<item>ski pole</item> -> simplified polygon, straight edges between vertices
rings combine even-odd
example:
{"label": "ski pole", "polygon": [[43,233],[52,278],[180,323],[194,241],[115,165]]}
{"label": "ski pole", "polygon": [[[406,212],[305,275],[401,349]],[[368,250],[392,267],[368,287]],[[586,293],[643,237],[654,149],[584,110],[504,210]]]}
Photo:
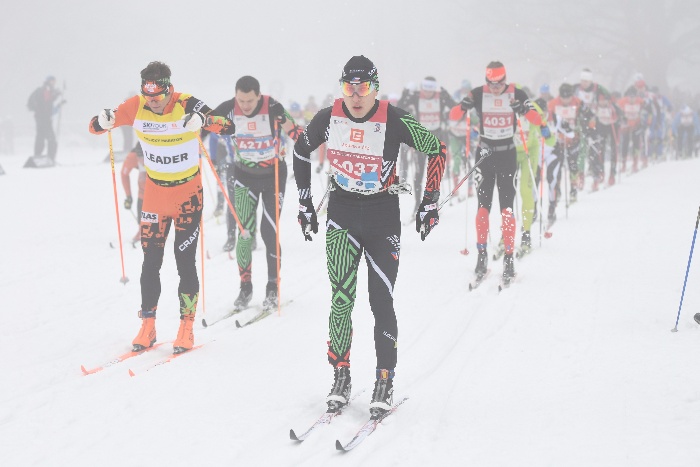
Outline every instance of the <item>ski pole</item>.
{"label": "ski pole", "polygon": [[236,212],[228,195],[227,191],[224,187],[219,176],[207,151],[203,144],[202,140],[199,134],[197,134],[197,138],[200,146],[209,164],[213,174],[234,218],[238,226],[241,233],[242,238],[250,238],[250,234],[247,230],[243,228],[242,224]]}
{"label": "ski pole", "polygon": [[545,172],[544,161],[544,154],[545,138],[541,136],[541,155],[540,178],[540,200],[539,198],[540,206],[540,217],[539,221],[540,227],[540,246],[542,245],[543,225],[543,218],[544,214],[543,207],[543,192]]}
{"label": "ski pole", "polygon": [[[471,131],[470,116],[470,112],[466,112],[466,120],[467,124],[465,153],[465,167],[468,167],[469,163],[470,151],[470,135]],[[464,255],[469,255],[468,244],[468,233],[469,227],[468,202],[469,204],[468,193],[465,204],[465,214],[467,223],[466,227],[465,238],[465,248],[459,252]]]}
{"label": "ski pole", "polygon": [[[205,298],[205,253],[204,230],[204,221],[203,214],[200,218],[200,256],[202,280],[201,283],[201,295],[200,300],[202,304],[202,316],[206,315]],[[200,172],[203,170],[202,165],[202,161],[200,157],[199,162],[199,166]],[[205,323],[205,319],[203,317],[202,321]]]}
{"label": "ski pole", "polygon": [[278,316],[281,316],[280,272],[281,267],[280,248],[280,208],[279,175],[280,143],[280,136],[279,123],[276,119],[275,124],[275,143],[277,156],[275,159],[275,223],[276,245],[276,267],[277,275],[276,279],[277,291]]}
{"label": "ski pole", "polygon": [[447,196],[438,207],[438,211],[442,208],[447,201],[454,195],[461,186],[469,177],[484,160],[492,154],[492,151],[487,147],[482,147],[480,153],[481,157],[462,179],[460,181],[452,191]]}
{"label": "ski pole", "polygon": [[121,233],[119,209],[115,170],[115,164],[111,129],[108,132],[108,138],[111,168],[113,184],[113,188],[117,225],[119,244],[121,264],[122,276],[120,280],[124,285],[130,280],[125,276],[125,271],[123,253],[122,237]]}
{"label": "ski pole", "polygon": [[685,276],[679,307],[676,320],[675,327],[670,331],[676,332],[679,330],[677,328],[681,311],[685,291],[690,267],[693,253],[694,246],[697,234],[698,226],[700,222],[700,208],[696,219],[696,223],[691,245],[689,257],[687,266]]}

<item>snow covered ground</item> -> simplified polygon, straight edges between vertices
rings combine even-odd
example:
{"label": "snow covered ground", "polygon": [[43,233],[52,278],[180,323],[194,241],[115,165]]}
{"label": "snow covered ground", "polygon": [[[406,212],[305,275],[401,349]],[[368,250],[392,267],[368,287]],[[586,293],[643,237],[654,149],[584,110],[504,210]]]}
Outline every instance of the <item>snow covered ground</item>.
{"label": "snow covered ground", "polygon": [[[296,222],[296,188],[290,180],[287,203],[282,213],[282,300],[294,300],[278,315],[241,330],[230,319],[204,330],[198,322],[194,338],[205,347],[145,372],[149,365],[172,352],[169,345],[85,377],[79,366],[96,366],[125,351],[138,329],[140,250],[125,245],[127,285],[121,285],[119,251],[108,246],[117,239],[110,167],[103,162],[108,142],[103,149],[59,148],[60,166],[50,169],[21,169],[29,150],[0,159],[7,174],[0,176],[2,207],[0,288],[6,325],[0,327],[0,466],[33,466],[410,465],[549,466],[698,466],[700,457],[700,330],[691,317],[700,310],[699,257],[692,264],[677,333],[673,333],[700,197],[700,159],[654,165],[611,188],[594,193],[583,193],[565,216],[563,205],[552,238],[540,241],[536,223],[532,233],[537,250],[516,264],[517,284],[499,295],[496,290],[502,265],[492,262],[493,275],[472,294],[466,288],[475,264],[474,199],[443,207],[440,226],[423,243],[410,225],[404,228],[400,272],[395,294],[399,326],[399,362],[395,378],[396,395],[411,398],[355,451],[343,455],[334,449],[336,437],[346,442],[367,416],[375,363],[365,270],[361,274],[354,320],[352,367],[354,387],[369,389],[342,416],[300,445],[289,440],[289,428],[303,432],[325,408],[324,400],[332,381],[332,368],[326,363],[327,317],[330,297],[322,233],[305,243]],[[205,261],[205,315],[211,321],[231,309],[239,284],[235,262],[220,253]],[[172,341],[178,328],[175,264],[169,251],[162,270],[163,289],[157,324],[159,341]],[[259,247],[253,257],[254,302],[262,302],[265,281],[264,252]],[[224,227],[212,219],[204,225],[206,249],[216,254],[225,240]],[[122,208],[123,237],[131,238],[136,231],[135,219]],[[494,208],[492,237],[497,238],[499,222]],[[205,218],[213,211],[209,183]],[[404,219],[413,200],[404,197]],[[466,244],[473,254],[459,255]]]}

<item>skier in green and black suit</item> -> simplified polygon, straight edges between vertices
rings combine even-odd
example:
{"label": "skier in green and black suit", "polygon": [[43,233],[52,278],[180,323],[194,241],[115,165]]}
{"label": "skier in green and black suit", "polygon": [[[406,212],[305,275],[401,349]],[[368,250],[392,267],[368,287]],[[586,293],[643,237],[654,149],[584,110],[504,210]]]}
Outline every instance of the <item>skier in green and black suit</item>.
{"label": "skier in green and black suit", "polygon": [[364,56],[354,56],[345,65],[340,81],[343,97],[315,115],[295,145],[293,167],[299,193],[299,221],[306,239],[311,240],[311,233],[318,233],[318,223],[311,196],[311,152],[325,142],[332,175],[327,219],[326,248],[328,272],[332,287],[328,357],[335,370],[334,385],[327,399],[329,411],[336,411],[347,404],[350,394],[350,353],[352,334],[351,314],[356,297],[357,272],[363,251],[367,262],[369,301],[375,320],[374,336],[377,361],[376,381],[370,409],[373,418],[390,409],[392,403],[394,370],[397,362],[397,322],[393,302],[393,292],[399,264],[401,228],[396,167],[400,144],[404,143],[429,156],[424,194],[416,216],[416,228],[423,240],[438,223],[438,207],[439,189],[445,166],[446,145],[415,120],[413,116],[387,102],[376,99],[379,87],[378,73],[372,62]]}

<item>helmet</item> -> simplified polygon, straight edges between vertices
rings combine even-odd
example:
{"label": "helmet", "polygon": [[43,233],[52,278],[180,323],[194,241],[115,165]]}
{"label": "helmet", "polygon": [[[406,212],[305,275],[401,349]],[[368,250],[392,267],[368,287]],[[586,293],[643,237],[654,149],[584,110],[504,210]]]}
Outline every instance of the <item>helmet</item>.
{"label": "helmet", "polygon": [[290,111],[293,112],[299,112],[301,111],[301,107],[299,103],[297,102],[292,102],[290,106]]}
{"label": "helmet", "polygon": [[472,90],[472,86],[470,81],[468,79],[464,79],[461,83],[461,89]]}
{"label": "helmet", "polygon": [[573,87],[571,84],[567,83],[562,83],[559,88],[559,96],[562,98],[567,98],[573,96]]}
{"label": "helmet", "polygon": [[540,94],[546,94],[550,93],[550,88],[549,84],[545,84],[547,83],[541,85],[539,90]]}

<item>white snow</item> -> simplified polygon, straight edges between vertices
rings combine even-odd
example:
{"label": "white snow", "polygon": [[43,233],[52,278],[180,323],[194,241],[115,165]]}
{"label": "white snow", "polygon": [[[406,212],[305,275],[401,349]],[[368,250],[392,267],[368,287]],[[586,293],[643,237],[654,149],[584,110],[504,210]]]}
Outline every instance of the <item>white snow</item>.
{"label": "white snow", "polygon": [[[290,179],[282,219],[282,300],[292,300],[281,313],[245,329],[236,329],[233,318],[204,330],[199,323],[202,315],[212,320],[231,309],[239,284],[236,264],[222,253],[205,262],[205,315],[201,301],[194,338],[205,347],[145,372],[150,363],[171,354],[169,345],[85,377],[79,366],[94,367],[127,350],[138,329],[140,250],[125,244],[124,256],[129,284],[121,285],[119,251],[108,246],[117,239],[110,165],[102,162],[107,152],[106,136],[103,151],[64,147],[58,152],[62,165],[51,169],[21,169],[26,157],[18,154],[0,159],[7,174],[0,176],[2,208],[0,288],[5,323],[0,329],[0,466],[55,466],[384,465],[573,466],[700,466],[700,330],[691,317],[700,309],[698,257],[691,266],[677,334],[673,332],[698,210],[700,160],[671,161],[652,166],[606,190],[581,194],[566,216],[562,205],[552,239],[539,240],[539,223],[533,226],[534,253],[516,264],[517,284],[499,295],[496,291],[501,262],[491,262],[492,276],[471,294],[466,287],[475,265],[474,198],[443,207],[439,227],[422,243],[411,224],[404,229],[395,305],[399,321],[399,361],[395,378],[396,395],[411,398],[356,450],[346,454],[335,452],[335,439],[347,442],[368,414],[369,390],[334,422],[301,444],[288,440],[290,427],[301,433],[323,412],[333,372],[325,357],[330,292],[326,271],[323,229],[312,242],[304,242],[296,220],[296,185]],[[372,387],[374,376],[373,318],[368,304],[364,261],[353,318],[352,376],[355,388]],[[161,274],[163,286],[157,323],[159,341],[172,341],[178,328],[177,278],[170,240]],[[262,241],[253,258],[254,302],[262,302],[266,273]],[[225,239],[225,227],[210,219],[204,226],[206,249],[217,253]],[[130,239],[137,230],[133,216],[121,209],[123,238]],[[205,218],[213,211],[211,172],[207,169]],[[496,200],[491,223],[494,240],[500,225]],[[405,219],[413,200],[406,195],[402,200]],[[314,178],[315,202],[321,199],[319,178]],[[124,198],[117,173],[120,207]],[[472,254],[459,255],[466,243]]]}

